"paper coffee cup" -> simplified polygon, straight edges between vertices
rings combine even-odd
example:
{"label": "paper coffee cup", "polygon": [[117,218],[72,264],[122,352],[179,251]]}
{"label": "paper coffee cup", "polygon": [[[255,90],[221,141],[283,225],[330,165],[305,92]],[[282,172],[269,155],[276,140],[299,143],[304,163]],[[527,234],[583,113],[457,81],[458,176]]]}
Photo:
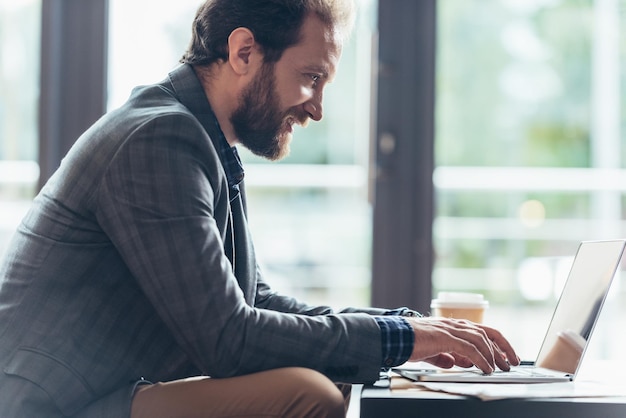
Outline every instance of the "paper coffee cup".
{"label": "paper coffee cup", "polygon": [[583,350],[585,343],[584,338],[577,333],[571,330],[558,332],[554,344],[544,359],[537,364],[541,367],[573,374],[576,372]]}
{"label": "paper coffee cup", "polygon": [[431,305],[431,311],[433,316],[448,317],[448,318],[465,319],[477,323],[482,323],[485,311],[489,304],[484,298],[482,294],[474,293],[450,292],[439,292],[437,298],[432,300]]}

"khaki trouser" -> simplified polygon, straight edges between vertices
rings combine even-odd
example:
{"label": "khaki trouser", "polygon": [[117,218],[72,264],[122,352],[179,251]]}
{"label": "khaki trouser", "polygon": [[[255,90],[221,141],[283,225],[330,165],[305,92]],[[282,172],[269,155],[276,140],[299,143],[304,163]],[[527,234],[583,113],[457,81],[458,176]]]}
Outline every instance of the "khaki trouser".
{"label": "khaki trouser", "polygon": [[135,393],[132,405],[131,418],[208,418],[233,418],[237,417],[260,418],[345,418],[350,392],[350,385],[336,385],[325,376],[315,371],[303,368],[284,368],[243,376],[220,379],[201,377],[185,379],[170,382],[139,386]]}

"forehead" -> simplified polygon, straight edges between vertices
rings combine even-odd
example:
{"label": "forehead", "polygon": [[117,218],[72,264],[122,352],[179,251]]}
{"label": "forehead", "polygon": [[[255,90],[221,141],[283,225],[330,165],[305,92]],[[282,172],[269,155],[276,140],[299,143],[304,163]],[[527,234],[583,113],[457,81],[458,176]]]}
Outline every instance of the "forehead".
{"label": "forehead", "polygon": [[300,39],[298,43],[286,49],[281,57],[280,62],[302,69],[310,68],[319,70],[328,77],[333,77],[341,55],[342,45],[342,38],[340,33],[334,28],[323,23],[320,19],[313,15],[306,17],[303,23],[300,34]]}

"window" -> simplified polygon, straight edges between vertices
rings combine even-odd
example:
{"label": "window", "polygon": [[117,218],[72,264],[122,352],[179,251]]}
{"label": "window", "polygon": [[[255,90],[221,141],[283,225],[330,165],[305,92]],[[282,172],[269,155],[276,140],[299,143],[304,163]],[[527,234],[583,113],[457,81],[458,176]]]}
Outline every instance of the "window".
{"label": "window", "polygon": [[[360,0],[356,31],[344,49],[336,80],[325,90],[324,119],[295,132],[291,155],[280,163],[267,163],[239,147],[245,165],[250,227],[266,279],[275,289],[313,304],[329,304],[335,307],[369,305],[371,233],[371,212],[367,194],[367,167],[368,163],[372,40],[375,26],[376,2],[372,0]],[[133,86],[160,81],[176,65],[190,39],[192,22],[199,0],[181,0],[174,9],[170,2],[147,0],[136,1],[110,0],[109,109],[123,104]]]}
{"label": "window", "polygon": [[0,0],[0,49],[2,53],[0,64],[0,256],[4,253],[9,240],[26,211],[35,192],[39,173],[37,161],[38,139],[38,126],[37,122],[40,49],[40,0]]}
{"label": "window", "polygon": [[[501,328],[517,331],[508,335],[526,358],[534,358],[577,245],[582,240],[623,237],[626,231],[623,218],[626,183],[626,150],[622,146],[623,111],[620,105],[624,91],[623,76],[620,72],[624,47],[623,2],[615,0],[536,0],[532,1],[496,0],[439,1],[437,80],[436,170],[434,176],[437,209],[434,227],[434,243],[437,256],[433,278],[434,290],[483,291],[492,303],[486,319]],[[615,318],[624,295],[618,279],[606,313],[595,346],[605,356],[620,348],[608,342],[609,317]]]}
{"label": "window", "polygon": [[197,9],[202,2],[198,0],[179,0],[173,8],[171,2],[162,0],[135,0],[131,1],[117,0],[109,0],[109,29],[108,108],[113,109],[123,104],[134,87],[158,82],[164,79],[169,71],[176,67],[188,44],[191,34],[191,25]]}

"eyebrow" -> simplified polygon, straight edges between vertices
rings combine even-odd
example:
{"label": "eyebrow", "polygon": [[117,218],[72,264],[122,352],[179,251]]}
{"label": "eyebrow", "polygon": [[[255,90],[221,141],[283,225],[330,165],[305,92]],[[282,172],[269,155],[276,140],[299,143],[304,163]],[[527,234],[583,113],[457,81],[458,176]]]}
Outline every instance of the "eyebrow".
{"label": "eyebrow", "polygon": [[304,67],[304,71],[314,72],[315,73],[319,73],[323,79],[328,80],[329,80],[330,76],[328,67],[324,65],[310,65]]}

